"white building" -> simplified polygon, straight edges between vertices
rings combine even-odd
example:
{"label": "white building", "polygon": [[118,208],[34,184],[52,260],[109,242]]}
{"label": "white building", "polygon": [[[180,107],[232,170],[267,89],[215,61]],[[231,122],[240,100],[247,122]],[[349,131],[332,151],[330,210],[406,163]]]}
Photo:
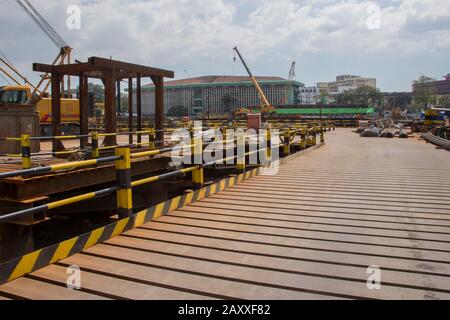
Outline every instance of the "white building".
{"label": "white building", "polygon": [[312,86],[314,87],[300,87],[298,90],[300,104],[316,104],[320,102],[320,93],[318,87]]}
{"label": "white building", "polygon": [[351,75],[341,75],[336,77],[336,81],[328,82],[324,82],[318,83],[318,87],[321,93],[333,95],[334,94],[339,94],[349,90],[353,90],[363,86],[369,87],[376,88],[376,78],[369,78]]}

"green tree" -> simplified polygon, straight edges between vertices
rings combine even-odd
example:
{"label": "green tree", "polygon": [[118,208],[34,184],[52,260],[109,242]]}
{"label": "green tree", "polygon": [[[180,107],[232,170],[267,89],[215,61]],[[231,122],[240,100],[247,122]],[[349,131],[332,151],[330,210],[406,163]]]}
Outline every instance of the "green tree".
{"label": "green tree", "polygon": [[336,103],[341,104],[359,104],[367,106],[373,106],[375,107],[380,105],[383,97],[383,95],[378,89],[366,86],[362,86],[355,89],[346,91],[343,93],[336,96]]}
{"label": "green tree", "polygon": [[121,102],[120,106],[121,112],[128,112],[128,93],[121,92]]}
{"label": "green tree", "polygon": [[169,109],[167,113],[168,116],[178,117],[187,116],[188,114],[188,109],[182,105],[178,105],[170,108]]}
{"label": "green tree", "polygon": [[88,91],[94,93],[95,101],[100,103],[104,102],[104,86],[99,84],[95,84],[91,82],[89,82],[88,85]]}
{"label": "green tree", "polygon": [[418,80],[413,81],[414,89],[414,101],[413,105],[416,110],[421,110],[419,109],[426,108],[432,104],[436,104],[436,100],[434,87],[430,84],[436,80],[436,79],[423,75],[421,75]]}
{"label": "green tree", "polygon": [[446,108],[450,109],[450,95],[443,95],[438,98],[437,103],[440,108]]}

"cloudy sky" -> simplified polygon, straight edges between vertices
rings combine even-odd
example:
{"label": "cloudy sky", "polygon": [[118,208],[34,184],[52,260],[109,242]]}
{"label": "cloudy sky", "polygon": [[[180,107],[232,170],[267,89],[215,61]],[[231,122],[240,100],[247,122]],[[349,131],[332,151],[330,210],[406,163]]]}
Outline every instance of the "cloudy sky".
{"label": "cloudy sky", "polygon": [[[377,77],[379,89],[386,91],[409,91],[413,80],[421,74],[439,78],[450,71],[450,0],[383,0],[377,1],[339,0],[109,0],[29,0],[73,48],[75,57],[81,61],[90,56],[100,56],[174,70],[177,78],[213,74],[246,75],[241,63],[233,62],[232,46],[238,45],[254,74],[287,77],[291,62],[295,60],[297,64],[296,80],[312,86],[317,82],[333,80],[337,74],[352,74]],[[21,9],[14,0],[0,0],[2,9],[0,13],[1,28],[0,39],[0,50],[30,79],[35,80],[36,76],[31,70],[32,62],[50,63],[58,52],[56,47]],[[79,29],[67,28],[67,8],[71,5],[78,5],[81,10],[81,24]]]}

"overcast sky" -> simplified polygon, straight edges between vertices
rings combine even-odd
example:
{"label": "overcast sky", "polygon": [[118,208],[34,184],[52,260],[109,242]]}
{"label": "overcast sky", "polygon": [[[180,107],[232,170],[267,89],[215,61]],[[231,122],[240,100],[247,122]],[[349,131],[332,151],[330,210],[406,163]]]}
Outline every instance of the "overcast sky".
{"label": "overcast sky", "polygon": [[[337,74],[353,74],[378,78],[378,88],[384,91],[410,91],[412,80],[423,74],[439,78],[450,71],[450,0],[394,0],[372,1],[343,0],[339,1],[323,0],[124,0],[29,0],[74,49],[75,58],[83,61],[90,56],[100,56],[163,68],[175,71],[176,78],[205,75],[246,75],[245,71],[239,62],[233,62],[233,46],[237,45],[255,75],[287,77],[291,62],[297,61],[296,80],[312,86],[317,82],[333,80]],[[14,0],[1,0],[0,20],[1,24],[0,49],[29,79],[36,80],[36,76],[31,70],[32,62],[50,63],[58,53],[57,48],[21,9]],[[68,29],[67,24],[67,6],[76,4],[81,8],[81,29]]]}

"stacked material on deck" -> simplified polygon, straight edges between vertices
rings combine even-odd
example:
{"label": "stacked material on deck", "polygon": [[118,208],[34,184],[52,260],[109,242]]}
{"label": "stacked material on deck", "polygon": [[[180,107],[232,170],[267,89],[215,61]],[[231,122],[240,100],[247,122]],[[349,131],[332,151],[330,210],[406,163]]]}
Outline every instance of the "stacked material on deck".
{"label": "stacked material on deck", "polygon": [[450,140],[445,139],[434,135],[432,132],[430,132],[422,134],[422,138],[434,144],[447,150],[450,150]]}

